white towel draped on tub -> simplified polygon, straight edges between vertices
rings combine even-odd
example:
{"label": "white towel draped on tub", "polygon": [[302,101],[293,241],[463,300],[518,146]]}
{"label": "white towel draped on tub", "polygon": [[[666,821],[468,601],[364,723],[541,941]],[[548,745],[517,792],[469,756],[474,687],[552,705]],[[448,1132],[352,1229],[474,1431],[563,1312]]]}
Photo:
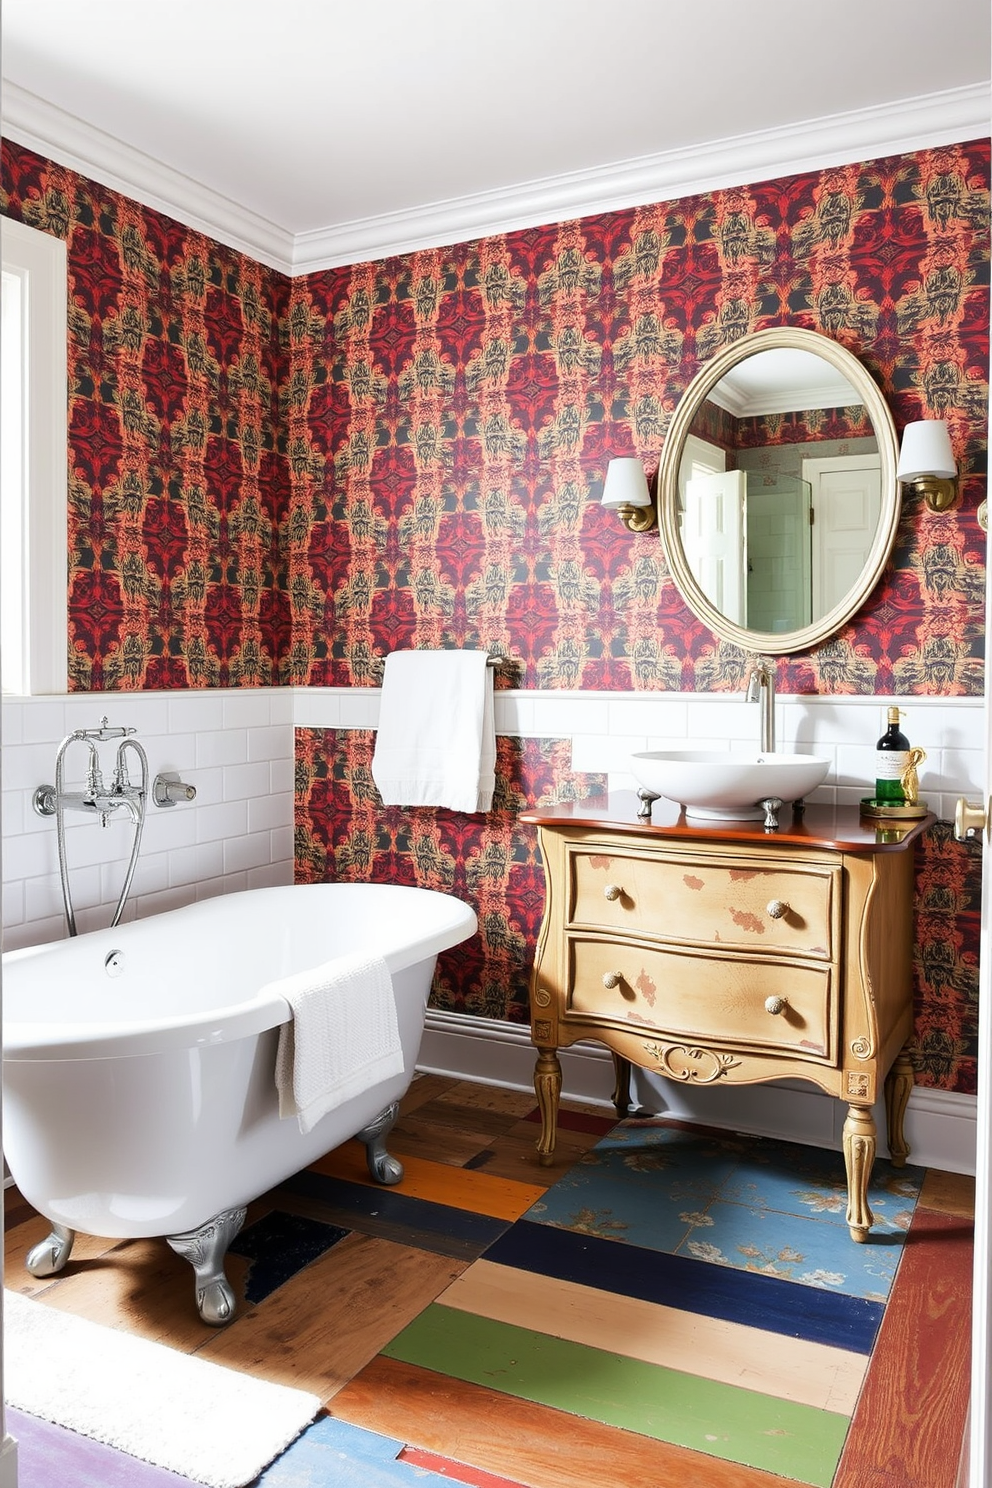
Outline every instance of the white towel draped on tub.
{"label": "white towel draped on tub", "polygon": [[485,651],[417,650],[392,653],[386,657],[372,773],[384,805],[439,806],[466,813],[488,811],[492,806],[496,755],[492,674]]}
{"label": "white towel draped on tub", "polygon": [[268,990],[276,991],[289,1003],[293,1017],[280,1027],[275,1074],[281,1117],[297,1116],[301,1131],[307,1133],[325,1114],[375,1083],[402,1072],[403,1062],[391,976],[384,959],[364,953],[339,958],[272,984]]}

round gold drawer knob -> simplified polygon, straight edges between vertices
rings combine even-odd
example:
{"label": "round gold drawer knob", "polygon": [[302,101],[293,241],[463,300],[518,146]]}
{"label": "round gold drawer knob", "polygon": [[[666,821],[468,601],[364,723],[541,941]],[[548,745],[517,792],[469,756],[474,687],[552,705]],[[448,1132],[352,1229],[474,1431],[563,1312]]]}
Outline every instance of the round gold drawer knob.
{"label": "round gold drawer knob", "polygon": [[622,895],[623,891],[622,886],[615,884],[607,884],[604,888],[604,895],[605,899],[611,902],[618,900]]}
{"label": "round gold drawer knob", "polygon": [[771,918],[776,919],[784,918],[788,912],[790,907],[788,903],[779,899],[773,899],[767,904],[766,911]]}
{"label": "round gold drawer knob", "polygon": [[603,985],[607,989],[614,989],[620,985],[623,979],[622,974],[618,972],[608,972],[604,974],[602,979]]}
{"label": "round gold drawer knob", "polygon": [[787,998],[777,995],[773,995],[766,998],[764,1006],[767,1012],[772,1015],[779,1015],[783,1013],[788,1005]]}

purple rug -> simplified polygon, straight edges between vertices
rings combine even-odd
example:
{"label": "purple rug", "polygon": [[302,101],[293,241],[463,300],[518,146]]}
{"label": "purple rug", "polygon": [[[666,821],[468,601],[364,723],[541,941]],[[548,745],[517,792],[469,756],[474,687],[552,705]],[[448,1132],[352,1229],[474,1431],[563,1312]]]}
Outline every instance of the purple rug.
{"label": "purple rug", "polygon": [[149,1464],[69,1430],[9,1407],[6,1412],[7,1427],[18,1443],[18,1488],[198,1488],[188,1479]]}

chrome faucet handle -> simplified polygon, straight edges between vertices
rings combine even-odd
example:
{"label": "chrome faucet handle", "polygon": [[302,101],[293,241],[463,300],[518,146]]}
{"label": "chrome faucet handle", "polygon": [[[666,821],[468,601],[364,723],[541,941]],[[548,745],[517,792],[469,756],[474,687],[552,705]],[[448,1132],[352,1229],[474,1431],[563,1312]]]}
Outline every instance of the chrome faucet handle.
{"label": "chrome faucet handle", "polygon": [[56,815],[57,805],[57,793],[54,785],[42,784],[36,788],[32,796],[32,807],[39,816],[47,817]]}
{"label": "chrome faucet handle", "polygon": [[751,657],[749,661],[747,670],[745,674],[745,684],[748,701],[756,701],[760,695],[760,688],[765,687],[772,687],[774,683],[774,671],[771,663],[760,657]]}
{"label": "chrome faucet handle", "polygon": [[129,737],[137,732],[136,728],[129,726],[113,727],[109,726],[107,716],[103,716],[100,727],[95,729],[76,729],[67,737],[70,739],[103,742],[114,739]]}
{"label": "chrome faucet handle", "polygon": [[110,727],[106,714],[101,720],[100,729],[88,731],[88,736],[102,742],[117,738],[123,739],[134,735],[137,731],[135,727],[131,726]]}

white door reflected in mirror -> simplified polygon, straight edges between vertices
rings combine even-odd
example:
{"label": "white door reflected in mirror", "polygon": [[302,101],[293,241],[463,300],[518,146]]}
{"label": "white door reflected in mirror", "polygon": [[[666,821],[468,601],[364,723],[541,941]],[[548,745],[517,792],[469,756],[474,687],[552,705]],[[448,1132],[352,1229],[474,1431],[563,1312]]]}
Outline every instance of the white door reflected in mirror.
{"label": "white door reflected in mirror", "polygon": [[704,594],[728,618],[741,625],[747,625],[747,582],[746,477],[743,471],[733,470],[722,473],[699,476],[686,482],[682,532],[683,547],[688,561]]}

